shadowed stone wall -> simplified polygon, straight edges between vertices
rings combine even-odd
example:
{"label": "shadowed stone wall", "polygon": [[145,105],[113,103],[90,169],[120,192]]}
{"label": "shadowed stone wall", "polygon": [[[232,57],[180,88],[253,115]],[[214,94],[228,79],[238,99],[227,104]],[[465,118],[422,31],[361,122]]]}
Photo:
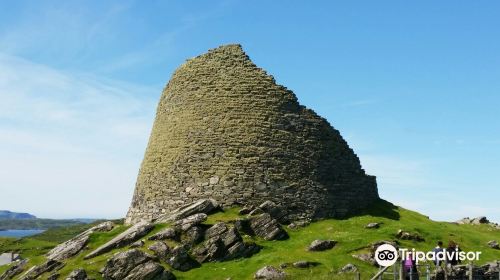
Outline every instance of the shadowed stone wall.
{"label": "shadowed stone wall", "polygon": [[239,202],[257,204],[269,199],[289,210],[292,219],[306,218],[340,217],[365,207],[378,198],[376,178],[365,174],[356,155],[337,131],[324,119],[298,103],[295,95],[285,87],[276,84],[274,78],[255,65],[243,51],[240,45],[227,45],[211,50],[205,54],[189,60],[178,68],[165,88],[158,105],[156,118],[137,181],[133,200],[126,219],[127,223],[134,223],[142,219],[153,219],[182,205],[203,198],[213,198],[226,207]]}

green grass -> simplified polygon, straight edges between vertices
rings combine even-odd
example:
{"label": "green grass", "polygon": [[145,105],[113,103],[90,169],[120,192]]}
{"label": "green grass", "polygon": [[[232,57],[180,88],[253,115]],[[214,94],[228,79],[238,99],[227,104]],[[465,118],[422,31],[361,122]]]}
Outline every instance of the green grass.
{"label": "green grass", "polygon": [[[399,241],[403,247],[414,248],[420,250],[429,250],[433,248],[438,240],[446,241],[453,240],[458,242],[464,251],[482,251],[480,263],[500,259],[500,251],[489,248],[486,244],[489,240],[500,240],[500,231],[486,225],[458,225],[451,223],[433,221],[422,215],[415,212],[393,206],[386,202],[382,202],[372,208],[359,215],[341,220],[325,220],[313,223],[307,227],[296,230],[287,230],[290,236],[289,240],[279,241],[267,241],[257,238],[251,238],[264,248],[259,253],[250,258],[217,263],[208,263],[199,268],[185,272],[173,271],[178,279],[226,279],[230,277],[234,279],[253,279],[253,274],[260,268],[266,265],[278,266],[282,263],[290,263],[300,260],[304,260],[321,263],[319,265],[309,269],[286,268],[285,270],[291,279],[353,279],[352,277],[337,275],[338,270],[347,263],[352,263],[360,268],[362,279],[367,279],[375,273],[376,269],[370,265],[353,258],[352,254],[366,251],[366,247],[375,241],[384,240],[394,240],[396,232],[401,229],[419,234],[425,238],[425,242]],[[66,265],[60,272],[62,278],[75,268],[82,267],[86,269],[91,278],[102,279],[99,271],[105,264],[106,260],[115,253],[127,248],[117,249],[87,261],[82,258],[87,254],[127,228],[123,226],[119,226],[109,233],[92,233],[88,248],[81,253],[68,261]],[[34,254],[44,252],[56,244],[49,239],[39,240],[32,238],[26,238],[15,242],[11,240],[4,242],[0,238],[0,252],[6,247],[13,248],[17,245],[22,252],[23,257],[31,256],[35,264],[44,258]],[[313,239],[333,239],[339,242],[332,250],[321,252],[309,252],[305,249]],[[219,221],[229,221],[241,217],[237,214],[238,209],[234,208],[208,216],[207,224],[213,224]],[[371,222],[378,222],[383,223],[379,229],[365,229],[365,225]],[[168,225],[160,224],[145,238],[155,233]],[[148,252],[147,247],[152,242],[147,240],[144,250]],[[0,267],[0,271],[5,268]]]}
{"label": "green grass", "polygon": [[0,230],[17,229],[45,229],[62,227],[66,227],[74,225],[80,225],[85,224],[79,221],[73,220],[65,220],[43,219],[36,218],[32,219],[10,219],[0,218]]}

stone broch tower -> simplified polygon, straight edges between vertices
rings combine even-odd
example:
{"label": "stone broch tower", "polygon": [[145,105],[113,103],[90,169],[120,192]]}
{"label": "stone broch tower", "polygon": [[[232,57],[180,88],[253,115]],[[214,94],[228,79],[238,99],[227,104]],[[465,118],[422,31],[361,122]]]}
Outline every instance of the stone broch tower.
{"label": "stone broch tower", "polygon": [[287,208],[292,219],[305,218],[341,217],[363,208],[378,199],[378,195],[375,176],[366,175],[357,156],[338,132],[324,119],[311,110],[299,104],[293,92],[275,82],[274,78],[253,63],[239,45],[225,45],[189,60],[177,69],[163,91],[157,110],[156,117],[146,152],[139,173],[133,200],[127,215],[126,223],[133,223],[143,219],[154,219],[184,204],[203,198],[213,198],[226,207],[236,203],[257,204],[270,200]]}

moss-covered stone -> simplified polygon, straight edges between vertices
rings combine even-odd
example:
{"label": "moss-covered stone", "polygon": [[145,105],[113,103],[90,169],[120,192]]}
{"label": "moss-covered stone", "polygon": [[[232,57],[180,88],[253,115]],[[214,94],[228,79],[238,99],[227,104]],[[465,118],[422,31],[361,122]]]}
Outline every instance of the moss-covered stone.
{"label": "moss-covered stone", "polygon": [[291,218],[309,218],[340,217],[365,207],[378,199],[378,195],[375,177],[365,174],[356,155],[337,131],[323,118],[298,103],[295,94],[283,86],[276,84],[274,78],[255,65],[244,52],[240,45],[225,45],[189,60],[178,68],[165,88],[158,105],[156,118],[139,174],[133,199],[126,221],[132,223],[145,219],[153,219],[182,205],[203,198],[214,198],[225,207],[237,203],[247,203],[258,205],[268,200],[286,208],[291,214]]}

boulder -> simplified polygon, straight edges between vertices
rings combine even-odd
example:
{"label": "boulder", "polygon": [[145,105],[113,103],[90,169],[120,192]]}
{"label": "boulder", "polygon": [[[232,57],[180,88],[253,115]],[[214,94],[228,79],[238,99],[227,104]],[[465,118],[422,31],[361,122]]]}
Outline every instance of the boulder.
{"label": "boulder", "polygon": [[86,280],[88,279],[87,274],[85,270],[81,268],[74,270],[70,273],[66,279],[67,280]]}
{"label": "boulder", "polygon": [[189,255],[186,249],[182,246],[176,246],[172,251],[169,257],[166,261],[172,268],[178,270],[183,271],[187,271],[193,268],[199,267],[200,265],[197,261],[193,260]]}
{"label": "boulder", "polygon": [[134,242],[128,247],[133,248],[137,248],[142,247],[145,243],[145,241],[143,240],[139,240]]}
{"label": "boulder", "polygon": [[293,263],[292,265],[296,268],[307,268],[317,265],[317,263],[313,262],[305,261],[301,260],[303,261],[298,261]]}
{"label": "boulder", "polygon": [[396,236],[396,237],[403,240],[413,240],[418,242],[422,242],[426,240],[418,234],[416,233],[411,233],[400,229],[397,233]]}
{"label": "boulder", "polygon": [[65,263],[63,263],[50,259],[45,262],[39,265],[36,265],[32,267],[19,278],[22,280],[29,280],[38,278],[38,277],[44,273],[53,271],[54,269],[63,267]]}
{"label": "boulder", "polygon": [[490,248],[495,249],[500,249],[500,245],[497,241],[493,240],[489,241],[487,244]]}
{"label": "boulder", "polygon": [[110,251],[113,249],[125,246],[141,238],[147,234],[153,229],[154,225],[151,223],[143,221],[136,224],[131,227],[103,245],[99,247],[84,257],[86,259],[92,258],[94,257]]}
{"label": "boulder", "polygon": [[28,259],[24,259],[13,263],[4,273],[0,275],[0,280],[5,280],[15,278],[13,277],[21,273],[25,268],[27,263],[28,263]]}
{"label": "boulder", "polygon": [[47,253],[47,258],[52,260],[59,261],[63,261],[75,255],[81,251],[87,244],[91,234],[94,232],[110,231],[115,225],[111,222],[107,221],[99,224],[83,232],[71,239],[65,242],[60,244]]}
{"label": "boulder", "polygon": [[236,227],[229,227],[223,222],[219,222],[205,231],[205,241],[192,251],[198,262],[220,261],[234,259],[244,257],[248,257],[254,254],[260,250],[260,247],[254,243],[244,243]]}
{"label": "boulder", "polygon": [[370,223],[365,226],[365,228],[370,229],[378,229],[380,227],[380,223],[374,222]]}
{"label": "boulder", "polygon": [[350,263],[347,264],[340,269],[339,273],[353,273],[358,271],[358,269],[354,264]]}
{"label": "boulder", "polygon": [[170,255],[171,251],[170,247],[164,242],[162,241],[156,241],[156,242],[149,246],[148,249],[154,252],[155,256],[162,260],[166,260],[169,255]]}
{"label": "boulder", "polygon": [[228,230],[227,224],[223,222],[219,222],[208,228],[205,232],[205,239],[209,239],[213,237],[219,236],[221,235]]}
{"label": "boulder", "polygon": [[141,264],[145,263],[149,261],[153,260],[153,256],[150,255],[138,249],[130,249],[130,250],[123,252],[116,253],[114,256],[109,259],[104,267],[101,271],[103,278],[107,280],[121,280],[126,278],[133,269]]}
{"label": "boulder", "polygon": [[224,260],[230,260],[240,258],[246,258],[251,256],[259,252],[261,248],[260,246],[253,242],[245,242],[239,241],[232,245],[231,247],[227,248],[227,253],[225,257],[224,256]]}
{"label": "boulder", "polygon": [[176,231],[172,228],[166,228],[149,237],[148,240],[161,240],[170,239],[174,240],[178,239],[178,236]]}
{"label": "boulder", "polygon": [[286,210],[282,207],[273,202],[268,200],[261,204],[258,208],[262,209],[265,212],[270,214],[272,218],[277,220],[278,222],[283,224],[287,224],[291,221],[288,220],[288,214]]}
{"label": "boulder", "polygon": [[255,279],[272,280],[278,280],[285,279],[286,275],[285,272],[272,266],[265,266],[257,271],[254,276]]}
{"label": "boulder", "polygon": [[202,263],[205,262],[209,262],[222,260],[225,256],[227,252],[226,248],[220,236],[214,236],[204,242],[199,246],[193,250],[193,254],[198,262]]}
{"label": "boulder", "polygon": [[203,228],[199,226],[194,226],[192,227],[186,231],[182,239],[182,243],[188,245],[188,246],[192,246],[202,241],[203,240],[204,232]]}
{"label": "boulder", "polygon": [[197,201],[183,206],[171,212],[167,215],[165,215],[157,219],[156,223],[166,222],[170,222],[179,220],[185,218],[194,214],[201,213],[208,214],[219,208],[218,204],[215,200],[211,199],[202,199]]}
{"label": "boulder", "polygon": [[153,261],[148,261],[145,263],[140,264],[132,269],[124,279],[125,280],[172,280],[176,277],[169,271],[164,269],[164,267],[157,263]]}
{"label": "boulder", "polygon": [[192,227],[193,226],[198,225],[207,220],[207,214],[203,213],[197,213],[177,221],[174,224],[174,226],[182,231],[186,231]]}
{"label": "boulder", "polygon": [[337,241],[331,240],[315,240],[309,245],[308,250],[311,251],[322,251],[326,250],[331,249],[336,245]]}
{"label": "boulder", "polygon": [[290,223],[287,227],[290,229],[297,229],[308,226],[309,225],[311,221],[309,219],[306,219],[302,220],[298,220]]}
{"label": "boulder", "polygon": [[490,223],[488,219],[484,216],[479,216],[481,217],[477,217],[471,220],[471,224],[479,225],[480,224],[488,224]]}
{"label": "boulder", "polygon": [[455,222],[455,223],[460,224],[469,224],[471,223],[471,219],[468,217],[464,217],[466,218],[463,218]]}
{"label": "boulder", "polygon": [[254,234],[267,240],[282,240],[288,238],[288,234],[282,228],[280,224],[267,213],[265,213],[260,215],[251,217],[249,220],[249,225]]}

